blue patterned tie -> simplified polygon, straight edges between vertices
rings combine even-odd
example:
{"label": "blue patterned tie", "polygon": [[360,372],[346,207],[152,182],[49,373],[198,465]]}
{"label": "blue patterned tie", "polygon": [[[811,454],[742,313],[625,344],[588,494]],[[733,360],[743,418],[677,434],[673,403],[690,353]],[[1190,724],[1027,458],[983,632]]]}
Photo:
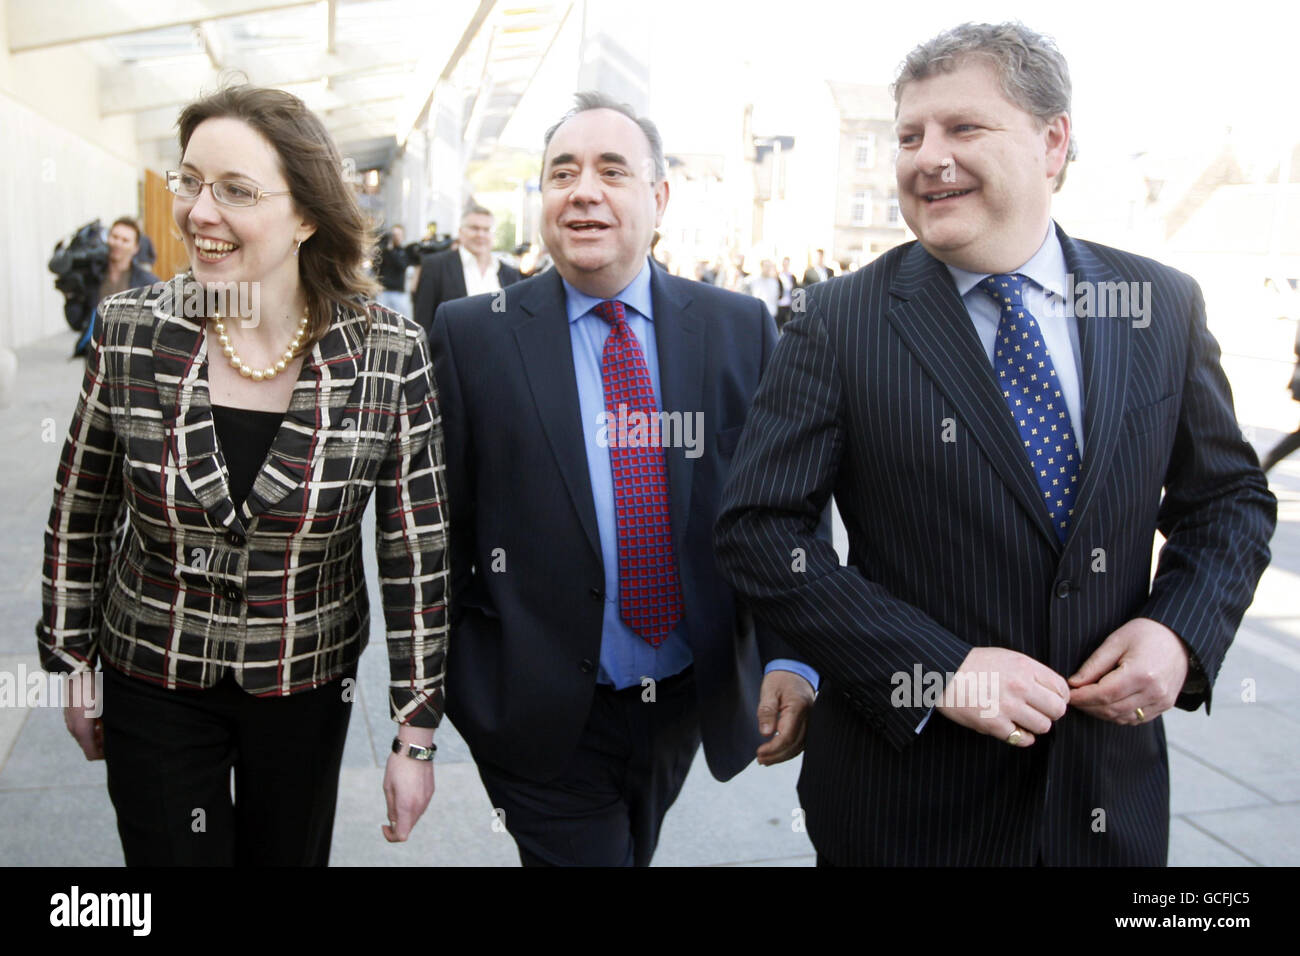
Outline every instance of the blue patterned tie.
{"label": "blue patterned tie", "polygon": [[1066,405],[1054,365],[1036,320],[1024,305],[1023,295],[1028,279],[1020,274],[989,275],[979,283],[980,288],[994,298],[1000,308],[993,363],[998,381],[1018,429],[1057,536],[1063,543],[1073,514],[1080,467],[1080,458]]}

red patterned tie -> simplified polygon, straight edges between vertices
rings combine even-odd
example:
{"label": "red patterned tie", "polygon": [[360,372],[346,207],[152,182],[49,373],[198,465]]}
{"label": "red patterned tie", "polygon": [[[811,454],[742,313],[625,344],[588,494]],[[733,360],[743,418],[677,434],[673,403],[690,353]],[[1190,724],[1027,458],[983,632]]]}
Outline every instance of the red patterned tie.
{"label": "red patterned tie", "polygon": [[[612,326],[602,354],[602,376],[610,439],[609,446],[617,530],[620,616],[635,633],[657,647],[681,619],[681,602],[672,537],[664,453],[658,441],[649,440],[649,435],[658,436],[658,410],[646,362],[640,345],[626,321],[623,303],[607,300],[594,307],[594,313]],[[619,427],[626,422],[637,422],[634,413],[642,413],[644,423],[656,422],[652,428]]]}

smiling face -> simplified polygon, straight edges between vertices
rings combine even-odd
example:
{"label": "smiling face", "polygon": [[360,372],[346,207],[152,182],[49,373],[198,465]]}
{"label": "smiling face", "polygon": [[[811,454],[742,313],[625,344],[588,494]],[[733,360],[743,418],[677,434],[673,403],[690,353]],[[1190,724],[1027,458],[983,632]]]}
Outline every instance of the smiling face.
{"label": "smiling face", "polygon": [[[173,218],[180,229],[196,280],[202,283],[229,282],[261,282],[263,299],[273,296],[290,299],[298,288],[298,260],[294,253],[297,241],[309,238],[316,229],[301,217],[288,194],[262,198],[255,206],[230,207],[214,201],[210,187],[204,186],[196,198],[173,197]],[[205,120],[192,131],[180,169],[205,181],[228,180],[270,193],[288,190],[275,149],[263,136],[242,120],[224,117]]]}
{"label": "smiling face", "polygon": [[995,68],[983,58],[971,58],[951,72],[937,74],[904,86],[898,108],[897,127],[899,146],[896,168],[900,206],[904,219],[926,250],[943,262],[973,272],[1005,272],[1022,266],[1040,247],[1048,227],[1053,180],[1064,163],[1069,140],[1070,119],[1063,114],[1044,125],[1004,96]]}
{"label": "smiling face", "polygon": [[654,180],[654,166],[645,132],[631,119],[614,109],[592,109],[577,113],[556,129],[544,156],[542,179],[542,237],[561,276],[588,295],[607,298],[622,290],[639,272],[646,260],[655,228],[659,225],[668,199],[668,183]]}

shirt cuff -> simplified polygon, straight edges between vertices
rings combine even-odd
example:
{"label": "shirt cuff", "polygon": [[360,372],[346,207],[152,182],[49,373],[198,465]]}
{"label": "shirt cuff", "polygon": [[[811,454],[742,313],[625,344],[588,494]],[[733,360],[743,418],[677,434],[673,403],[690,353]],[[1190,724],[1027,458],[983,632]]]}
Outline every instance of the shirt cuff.
{"label": "shirt cuff", "polygon": [[774,659],[767,664],[764,670],[765,675],[775,670],[781,670],[790,672],[805,678],[810,684],[816,694],[819,687],[819,673],[805,663],[788,659]]}
{"label": "shirt cuff", "polygon": [[915,730],[915,734],[919,735],[927,724],[934,712],[933,706],[927,713],[926,715],[917,726]]}

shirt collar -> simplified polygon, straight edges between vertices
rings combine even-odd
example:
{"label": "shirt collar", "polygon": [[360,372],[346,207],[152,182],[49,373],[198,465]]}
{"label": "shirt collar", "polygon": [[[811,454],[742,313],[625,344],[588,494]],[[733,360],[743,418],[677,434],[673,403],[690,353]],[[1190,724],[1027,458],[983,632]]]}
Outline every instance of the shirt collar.
{"label": "shirt collar", "polygon": [[[624,289],[610,298],[622,302],[625,307],[632,309],[648,320],[653,321],[653,315],[651,289],[651,269],[648,257],[640,271]],[[605,299],[589,296],[562,279],[563,285],[566,295],[566,306],[569,323],[575,322]]]}
{"label": "shirt collar", "polygon": [[[1054,222],[1049,221],[1047,234],[1039,248],[1025,264],[1009,272],[1021,274],[1032,280],[1042,289],[1064,299],[1065,289],[1066,263]],[[954,280],[959,295],[963,297],[991,273],[970,272],[951,265],[946,266]]]}
{"label": "shirt collar", "polygon": [[463,269],[468,270],[473,270],[475,274],[482,276],[490,275],[494,275],[498,272],[499,263],[495,256],[492,257],[486,274],[480,269],[477,258],[471,253],[463,247],[458,247]]}

